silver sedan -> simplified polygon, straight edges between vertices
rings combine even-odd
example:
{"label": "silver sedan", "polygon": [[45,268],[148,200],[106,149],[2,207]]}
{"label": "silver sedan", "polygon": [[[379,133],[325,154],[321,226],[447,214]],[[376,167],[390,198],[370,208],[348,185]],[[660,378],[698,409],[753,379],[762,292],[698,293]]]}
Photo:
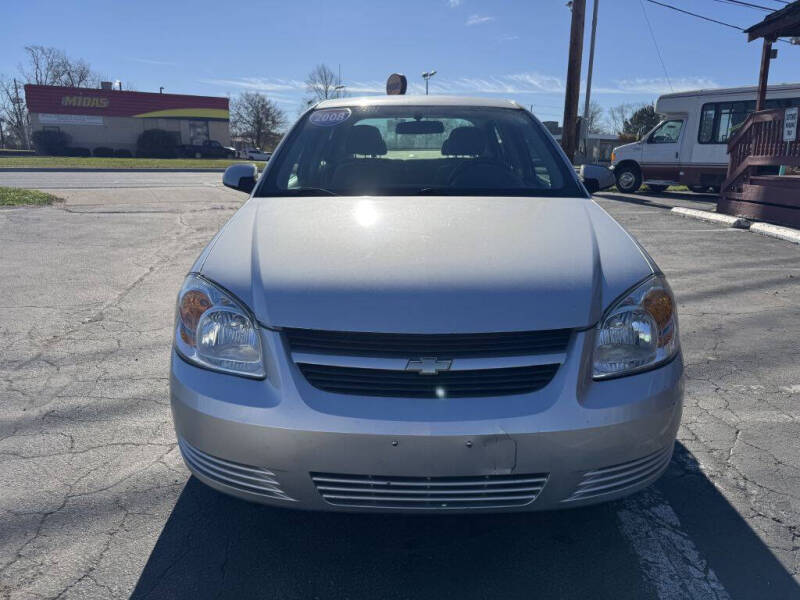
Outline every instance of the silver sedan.
{"label": "silver sedan", "polygon": [[223,183],[252,195],[199,256],[179,292],[171,370],[171,402],[178,441],[187,466],[198,479],[224,493],[276,506],[345,511],[514,511],[566,508],[615,499],[655,482],[669,463],[682,411],[682,365],[675,300],[662,273],[638,243],[591,199],[552,137],[532,115],[513,102],[428,96],[388,96],[322,102],[299,118],[258,179],[253,165],[234,165],[225,174]]}

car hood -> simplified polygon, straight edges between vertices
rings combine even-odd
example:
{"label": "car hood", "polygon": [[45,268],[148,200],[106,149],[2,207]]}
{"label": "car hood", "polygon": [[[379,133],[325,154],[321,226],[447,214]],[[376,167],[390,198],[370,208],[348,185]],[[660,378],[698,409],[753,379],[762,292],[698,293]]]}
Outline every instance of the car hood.
{"label": "car hood", "polygon": [[629,154],[631,153],[635,154],[641,152],[642,147],[642,143],[639,141],[633,142],[612,148],[615,154],[625,153]]}
{"label": "car hood", "polygon": [[254,198],[246,203],[211,242],[193,268],[229,290],[250,307],[259,321],[266,326],[352,331],[414,333],[483,332],[587,327],[597,322],[606,306],[624,291],[653,272],[652,262],[635,241],[593,201],[583,198],[457,197],[330,197]]}

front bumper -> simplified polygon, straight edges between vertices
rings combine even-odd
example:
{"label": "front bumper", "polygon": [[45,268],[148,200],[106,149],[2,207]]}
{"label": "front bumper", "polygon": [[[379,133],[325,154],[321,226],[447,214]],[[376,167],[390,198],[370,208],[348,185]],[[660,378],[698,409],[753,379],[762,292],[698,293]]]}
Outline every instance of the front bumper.
{"label": "front bumper", "polygon": [[[557,509],[606,501],[635,492],[656,480],[669,462],[681,415],[683,390],[681,355],[654,371],[608,381],[593,382],[585,365],[592,332],[574,333],[566,360],[548,386],[531,394],[490,398],[417,399],[360,397],[328,393],[311,387],[285,352],[278,332],[263,330],[263,340],[269,356],[266,380],[253,380],[206,371],[188,364],[173,353],[171,372],[171,402],[176,431],[188,468],[203,482],[227,494],[262,503],[315,510],[488,511]],[[508,495],[488,493],[496,485],[511,491]]]}

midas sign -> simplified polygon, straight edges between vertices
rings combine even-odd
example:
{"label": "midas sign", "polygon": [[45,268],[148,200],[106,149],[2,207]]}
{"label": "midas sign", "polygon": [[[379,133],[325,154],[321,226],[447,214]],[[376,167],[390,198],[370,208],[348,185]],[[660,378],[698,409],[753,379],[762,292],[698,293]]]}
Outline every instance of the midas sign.
{"label": "midas sign", "polygon": [[109,99],[103,97],[81,96],[63,96],[61,102],[62,106],[75,107],[104,108],[109,107]]}

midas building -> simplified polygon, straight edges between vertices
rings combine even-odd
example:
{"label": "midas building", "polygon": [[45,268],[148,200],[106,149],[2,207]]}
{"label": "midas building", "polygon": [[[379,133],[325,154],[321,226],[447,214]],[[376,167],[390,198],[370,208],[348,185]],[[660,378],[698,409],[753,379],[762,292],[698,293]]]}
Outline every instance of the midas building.
{"label": "midas building", "polygon": [[200,144],[206,140],[216,140],[224,146],[230,145],[229,117],[229,98],[112,90],[110,84],[104,83],[101,89],[32,85],[25,85],[25,96],[33,131],[45,129],[57,129],[71,135],[71,146],[92,149],[100,146],[135,151],[138,136],[147,129],[160,129],[174,132],[177,144]]}

